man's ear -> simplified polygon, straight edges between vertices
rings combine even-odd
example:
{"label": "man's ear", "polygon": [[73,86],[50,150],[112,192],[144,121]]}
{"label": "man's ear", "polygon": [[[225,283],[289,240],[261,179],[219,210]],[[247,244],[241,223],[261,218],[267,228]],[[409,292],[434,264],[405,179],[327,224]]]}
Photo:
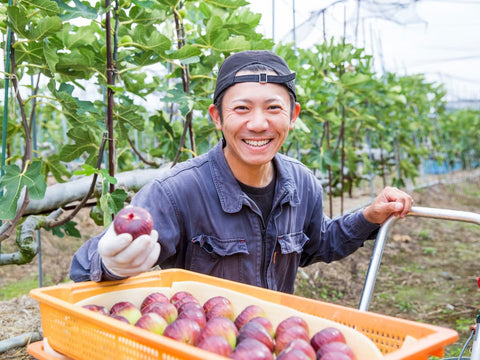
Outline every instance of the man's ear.
{"label": "man's ear", "polygon": [[208,109],[208,111],[210,115],[211,118],[215,124],[217,130],[221,130],[222,128],[221,119],[219,111],[215,104],[211,104]]}
{"label": "man's ear", "polygon": [[294,125],[294,124],[300,113],[301,107],[301,105],[297,102],[296,101],[294,108],[293,107],[293,112],[291,117],[290,126],[290,130],[293,129]]}

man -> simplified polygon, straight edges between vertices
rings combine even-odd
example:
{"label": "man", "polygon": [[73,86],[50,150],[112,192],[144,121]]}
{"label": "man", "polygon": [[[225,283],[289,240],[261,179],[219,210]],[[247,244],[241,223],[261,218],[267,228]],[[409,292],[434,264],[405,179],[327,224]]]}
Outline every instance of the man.
{"label": "man", "polygon": [[352,253],[375,235],[380,225],[392,215],[404,217],[412,206],[412,197],[396,188],[386,187],[372,203],[361,211],[332,220],[323,214],[321,185],[311,171],[298,161],[278,153],[300,112],[300,105],[296,100],[294,76],[283,59],[268,51],[244,51],[228,57],[219,69],[213,104],[209,108],[209,113],[216,126],[223,134],[223,140],[207,153],[177,165],[164,176],[143,187],[132,200],[132,204],[143,207],[152,212],[155,227],[150,235],[144,235],[133,241],[129,234],[116,235],[111,225],[103,234],[87,241],[74,256],[70,272],[71,278],[75,281],[120,279],[147,271],[153,266],[181,268],[280,291],[292,293],[298,267],[321,261],[328,262],[342,258]]}

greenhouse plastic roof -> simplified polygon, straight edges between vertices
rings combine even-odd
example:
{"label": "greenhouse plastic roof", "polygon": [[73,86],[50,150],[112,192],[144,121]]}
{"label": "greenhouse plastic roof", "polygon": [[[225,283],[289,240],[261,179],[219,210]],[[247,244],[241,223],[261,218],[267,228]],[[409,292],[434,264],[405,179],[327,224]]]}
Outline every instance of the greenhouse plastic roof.
{"label": "greenhouse plastic roof", "polygon": [[262,14],[260,31],[277,42],[294,42],[297,47],[305,48],[333,37],[341,39],[345,33],[346,41],[357,46],[365,49],[366,53],[373,55],[375,69],[378,73],[391,72],[401,75],[424,74],[427,81],[443,83],[448,92],[447,99],[453,104],[473,106],[480,109],[480,0],[474,0],[325,0],[315,1],[307,0],[249,0],[251,10]]}

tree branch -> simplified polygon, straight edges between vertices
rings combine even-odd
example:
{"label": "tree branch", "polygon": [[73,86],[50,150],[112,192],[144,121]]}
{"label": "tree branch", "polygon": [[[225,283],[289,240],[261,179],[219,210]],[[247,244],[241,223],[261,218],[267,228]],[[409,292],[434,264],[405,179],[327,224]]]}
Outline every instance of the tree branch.
{"label": "tree branch", "polygon": [[35,216],[37,215],[28,216],[22,225],[20,231],[17,232],[16,244],[19,249],[17,252],[6,254],[0,254],[0,266],[13,264],[20,265],[30,263],[37,254],[38,252],[38,241],[36,240],[34,235],[35,231],[41,228],[53,218],[58,217],[61,213],[61,209],[60,209],[46,217],[44,216]]}
{"label": "tree branch", "polygon": [[39,73],[37,79],[36,86],[35,84],[32,100],[32,107],[30,115],[29,123],[28,128],[31,130],[33,127],[33,123],[35,116],[36,110],[37,96],[34,96],[37,94],[39,86],[40,76],[41,78],[41,73]]}
{"label": "tree branch", "polygon": [[131,139],[129,138],[127,138],[129,144],[134,152],[139,158],[142,162],[148,165],[158,168],[159,166],[158,164],[152,161],[147,160],[139,151],[135,146],[135,145]]}
{"label": "tree branch", "polygon": [[18,81],[16,75],[16,69],[17,67],[15,59],[15,53],[13,44],[14,42],[14,37],[12,33],[12,41],[10,57],[11,59],[11,79],[19,107],[21,116],[21,123],[24,131],[25,141],[25,152],[22,161],[23,161],[22,168],[24,168],[26,163],[33,158],[32,146],[31,133],[31,128],[29,125],[22,97],[19,90]]}
{"label": "tree branch", "polygon": [[[69,215],[64,218],[60,220],[55,220],[49,221],[46,225],[47,227],[52,228],[60,226],[66,223],[72,219],[84,206],[90,198],[94,191],[98,175],[99,174],[95,173],[92,180],[90,187],[87,193],[82,200],[78,203],[73,211]],[[100,169],[104,151],[105,145],[107,138],[107,133],[104,133],[101,145],[99,151],[96,167],[97,170]]]}
{"label": "tree branch", "polygon": [[[189,111],[186,115],[185,121],[184,128],[179,146],[174,160],[172,166],[176,164],[180,157],[181,151],[185,144],[185,140],[187,131],[188,130],[190,139],[191,149],[194,154],[196,154],[196,150],[194,134],[192,116],[192,111]],[[185,28],[183,23],[178,13],[176,8],[174,8],[174,15],[178,49],[181,49],[185,44]],[[182,80],[184,92],[188,95],[190,92],[190,77],[189,68],[188,64],[181,68]],[[182,2],[180,2],[178,7],[182,7]]]}

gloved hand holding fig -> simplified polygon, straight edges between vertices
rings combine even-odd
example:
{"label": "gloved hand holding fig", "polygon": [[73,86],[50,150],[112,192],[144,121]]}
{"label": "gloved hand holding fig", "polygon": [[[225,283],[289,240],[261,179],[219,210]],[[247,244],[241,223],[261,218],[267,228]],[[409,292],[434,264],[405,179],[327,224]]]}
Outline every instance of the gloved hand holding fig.
{"label": "gloved hand holding fig", "polygon": [[160,244],[157,242],[158,236],[157,230],[153,230],[153,221],[150,213],[144,209],[131,206],[127,206],[118,213],[114,220],[114,223],[110,226],[98,243],[98,251],[100,255],[104,266],[114,275],[121,277],[127,277],[136,275],[149,270],[154,266],[158,259],[160,252]]}

